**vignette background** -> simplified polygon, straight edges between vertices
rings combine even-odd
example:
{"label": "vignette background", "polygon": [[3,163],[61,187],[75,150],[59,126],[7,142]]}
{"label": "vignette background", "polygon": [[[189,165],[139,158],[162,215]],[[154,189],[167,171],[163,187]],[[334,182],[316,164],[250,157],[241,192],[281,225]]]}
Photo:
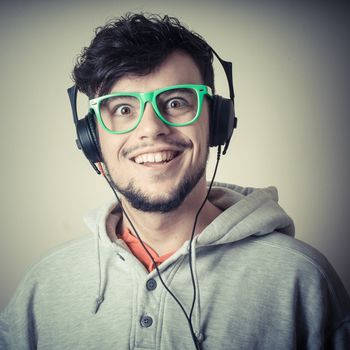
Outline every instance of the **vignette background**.
{"label": "vignette background", "polygon": [[[89,233],[82,220],[83,214],[113,197],[105,181],[96,175],[89,164],[75,146],[75,134],[66,89],[71,85],[70,74],[79,51],[91,41],[94,29],[111,18],[128,12],[153,12],[175,16],[204,37],[223,58],[233,62],[238,126],[226,156],[222,157],[217,180],[247,186],[262,187],[273,185],[279,189],[280,204],[295,221],[297,238],[309,243],[326,255],[350,292],[349,252],[350,240],[348,224],[349,210],[350,147],[349,128],[350,87],[349,80],[350,45],[349,40],[350,14],[349,7],[340,2],[327,3],[320,1],[208,1],[180,0],[174,1],[142,0],[62,1],[58,2],[13,0],[0,4],[1,83],[0,90],[2,99],[0,136],[2,171],[1,175],[0,266],[0,310],[5,307],[19,282],[29,268],[52,248],[66,241]],[[217,93],[228,96],[227,84],[221,67],[215,64]],[[80,115],[84,116],[87,110],[87,100],[80,96]],[[211,177],[215,155],[215,150],[209,163],[208,178]]]}

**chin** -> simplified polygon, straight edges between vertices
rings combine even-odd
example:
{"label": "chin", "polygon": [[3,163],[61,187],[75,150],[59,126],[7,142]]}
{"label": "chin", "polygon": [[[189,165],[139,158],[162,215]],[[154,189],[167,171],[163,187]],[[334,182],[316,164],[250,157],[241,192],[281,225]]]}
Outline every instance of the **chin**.
{"label": "chin", "polygon": [[130,181],[128,185],[124,187],[115,183],[115,186],[118,192],[120,192],[133,208],[145,212],[150,212],[167,213],[179,208],[198,183],[203,176],[205,171],[205,165],[201,168],[198,168],[197,172],[192,175],[188,175],[183,178],[178,185],[171,184],[172,189],[170,191],[168,186],[166,186],[167,190],[163,192],[162,190],[162,186],[155,184],[153,189],[148,188],[146,192],[141,186],[141,188],[137,188],[134,181]]}

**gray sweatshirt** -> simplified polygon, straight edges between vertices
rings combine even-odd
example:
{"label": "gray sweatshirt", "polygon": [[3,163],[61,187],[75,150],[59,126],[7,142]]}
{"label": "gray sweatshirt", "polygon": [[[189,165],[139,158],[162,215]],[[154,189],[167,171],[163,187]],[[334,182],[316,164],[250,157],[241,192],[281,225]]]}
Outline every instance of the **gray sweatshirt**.
{"label": "gray sweatshirt", "polygon": [[[241,350],[262,349],[350,349],[350,304],[349,297],[332,267],[318,251],[292,237],[294,233],[293,222],[277,203],[277,192],[274,188],[256,189],[217,184],[211,192],[210,201],[224,211],[194,239],[192,246],[185,242],[182,247],[159,267],[162,279],[189,314],[195,290],[196,295],[191,322],[202,349],[237,349]],[[181,309],[161,283],[156,271],[148,273],[145,268],[130,252],[122,240],[110,241],[107,230],[114,229],[118,216],[118,204],[112,203],[89,216],[87,222],[93,233],[83,238],[66,244],[44,258],[30,270],[0,318],[0,349],[84,349],[163,349],[195,349],[188,323]],[[195,289],[192,284],[188,258],[191,248]]]}

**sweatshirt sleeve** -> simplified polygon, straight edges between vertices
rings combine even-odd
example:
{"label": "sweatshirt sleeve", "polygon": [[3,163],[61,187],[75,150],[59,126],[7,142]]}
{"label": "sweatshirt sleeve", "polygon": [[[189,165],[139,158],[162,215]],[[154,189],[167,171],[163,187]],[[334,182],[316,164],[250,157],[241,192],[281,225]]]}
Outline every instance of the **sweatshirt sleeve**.
{"label": "sweatshirt sleeve", "polygon": [[36,348],[36,336],[35,317],[33,304],[34,304],[33,300],[35,299],[35,290],[32,281],[24,280],[20,285],[8,305],[0,315],[0,350],[27,350]]}
{"label": "sweatshirt sleeve", "polygon": [[9,349],[9,344],[8,340],[9,336],[9,327],[7,322],[6,317],[5,311],[0,314],[0,349],[6,350]]}
{"label": "sweatshirt sleeve", "polygon": [[324,348],[331,350],[350,350],[350,299],[344,287],[341,283],[337,276],[333,286],[332,295],[329,301],[328,307],[326,309],[327,314],[326,319],[324,322],[325,326]]}
{"label": "sweatshirt sleeve", "polygon": [[328,287],[328,293],[322,297],[326,300],[324,308],[326,317],[323,322],[325,331],[324,340],[324,348],[332,350],[350,350],[350,298],[344,286],[332,266],[329,263],[328,268],[330,272],[326,278]]}
{"label": "sweatshirt sleeve", "polygon": [[337,328],[329,339],[327,345],[326,343],[325,349],[340,350],[346,350],[350,349],[350,320],[347,320],[341,325]]}

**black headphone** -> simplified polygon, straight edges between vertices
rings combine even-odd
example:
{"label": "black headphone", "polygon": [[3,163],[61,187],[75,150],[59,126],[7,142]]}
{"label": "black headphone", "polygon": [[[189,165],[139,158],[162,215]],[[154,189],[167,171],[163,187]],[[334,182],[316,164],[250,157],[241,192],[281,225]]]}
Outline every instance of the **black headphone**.
{"label": "black headphone", "polygon": [[[210,121],[209,128],[209,147],[224,146],[222,154],[226,154],[232,135],[233,131],[237,126],[237,118],[235,117],[234,102],[234,93],[232,73],[232,63],[221,59],[217,53],[211,48],[212,53],[217,57],[223,68],[228,82],[230,94],[230,98],[225,98],[221,96],[217,95],[212,96],[209,117]],[[77,136],[76,143],[78,148],[82,151],[98,174],[100,174],[100,170],[96,167],[95,163],[103,162],[96,131],[96,120],[94,112],[91,108],[87,115],[81,119],[78,118],[77,109],[77,94],[78,90],[76,84],[67,90],[69,97],[73,116],[73,120],[76,127]]]}

